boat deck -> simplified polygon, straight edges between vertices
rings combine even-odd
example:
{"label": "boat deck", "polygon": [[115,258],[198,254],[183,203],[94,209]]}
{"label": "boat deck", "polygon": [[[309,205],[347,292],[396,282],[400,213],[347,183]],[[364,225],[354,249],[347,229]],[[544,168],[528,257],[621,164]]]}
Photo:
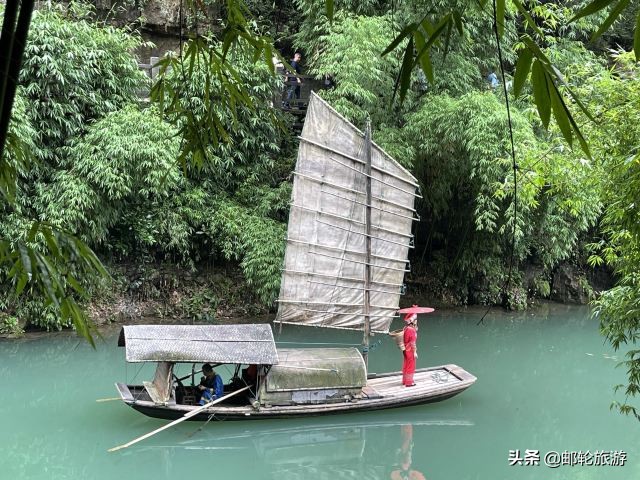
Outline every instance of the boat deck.
{"label": "boat deck", "polygon": [[397,374],[393,375],[370,378],[367,383],[367,387],[365,392],[369,398],[373,398],[377,396],[386,398],[393,397],[403,398],[409,395],[424,396],[440,390],[455,388],[457,384],[462,384],[465,380],[460,378],[445,367],[438,367],[438,368],[419,370],[414,375],[414,381],[416,385],[412,387],[405,387],[402,383],[402,376]]}

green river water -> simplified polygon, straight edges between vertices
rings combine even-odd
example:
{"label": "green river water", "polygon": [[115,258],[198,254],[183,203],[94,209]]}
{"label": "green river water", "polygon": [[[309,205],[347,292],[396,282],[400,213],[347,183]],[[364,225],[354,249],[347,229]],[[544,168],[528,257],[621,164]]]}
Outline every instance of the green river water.
{"label": "green river water", "polygon": [[[117,329],[105,330],[95,350],[69,332],[0,341],[0,479],[230,479],[427,479],[432,480],[495,479],[640,479],[639,422],[608,409],[615,396],[612,386],[625,380],[624,369],[614,368],[621,355],[604,342],[587,308],[544,305],[533,312],[511,315],[496,309],[477,327],[482,310],[440,311],[420,319],[418,367],[455,362],[479,378],[475,385],[457,397],[435,404],[385,411],[291,420],[212,422],[199,431],[200,423],[186,422],[129,448],[110,454],[106,450],[162,426],[166,421],[147,418],[117,401],[97,403],[95,399],[115,397],[114,381],[140,382],[151,378],[152,368],[124,364],[124,350],[116,347]],[[563,465],[553,469],[543,464],[546,453],[551,452],[623,452],[627,455],[623,466]],[[286,326],[277,339],[284,347],[296,342],[360,343],[358,333]],[[375,336],[369,370],[379,372],[400,369],[401,355],[390,338]],[[509,465],[510,450],[518,450],[523,458],[527,449],[539,451],[540,465]],[[566,455],[565,463],[577,462],[581,457]],[[607,458],[599,453],[589,463]]]}

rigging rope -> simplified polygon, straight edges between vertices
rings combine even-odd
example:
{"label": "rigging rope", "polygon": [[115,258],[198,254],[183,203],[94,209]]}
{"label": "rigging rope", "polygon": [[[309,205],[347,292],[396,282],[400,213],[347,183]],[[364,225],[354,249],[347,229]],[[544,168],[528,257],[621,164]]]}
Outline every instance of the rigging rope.
{"label": "rigging rope", "polygon": [[[512,236],[510,250],[510,257],[508,275],[502,290],[504,292],[511,283],[514,259],[518,208],[517,199],[517,171],[518,167],[516,161],[512,121],[511,116],[509,98],[505,79],[504,66],[500,40],[500,36],[498,31],[496,5],[496,0],[493,0],[492,4],[493,8],[493,27],[496,40],[498,57],[506,106],[510,141],[511,149],[512,165],[514,184],[514,199],[513,203],[514,207]],[[493,305],[489,305],[486,311],[476,325],[481,325],[491,309]]]}

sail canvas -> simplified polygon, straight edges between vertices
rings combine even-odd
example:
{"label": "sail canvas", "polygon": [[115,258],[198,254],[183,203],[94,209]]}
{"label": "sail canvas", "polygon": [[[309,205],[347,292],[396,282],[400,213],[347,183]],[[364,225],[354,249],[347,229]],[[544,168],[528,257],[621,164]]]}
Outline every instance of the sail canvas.
{"label": "sail canvas", "polygon": [[[412,245],[411,227],[414,219],[417,181],[409,172],[376,145],[372,144],[370,181],[365,172],[365,135],[316,95],[312,93],[302,133],[294,177],[287,238],[287,245],[281,285],[277,322],[362,330],[364,321],[365,264],[370,265],[370,325],[373,332],[387,332],[397,310],[407,264],[408,252]],[[371,181],[371,252],[368,258],[366,247],[366,182]]]}

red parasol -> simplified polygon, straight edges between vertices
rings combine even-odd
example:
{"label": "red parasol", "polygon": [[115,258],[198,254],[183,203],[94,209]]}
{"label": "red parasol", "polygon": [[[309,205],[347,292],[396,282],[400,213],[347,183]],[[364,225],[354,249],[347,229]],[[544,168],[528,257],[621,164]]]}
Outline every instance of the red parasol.
{"label": "red parasol", "polygon": [[434,308],[428,307],[420,307],[416,305],[411,306],[413,307],[409,307],[398,310],[399,313],[412,314],[430,313],[434,311]]}

